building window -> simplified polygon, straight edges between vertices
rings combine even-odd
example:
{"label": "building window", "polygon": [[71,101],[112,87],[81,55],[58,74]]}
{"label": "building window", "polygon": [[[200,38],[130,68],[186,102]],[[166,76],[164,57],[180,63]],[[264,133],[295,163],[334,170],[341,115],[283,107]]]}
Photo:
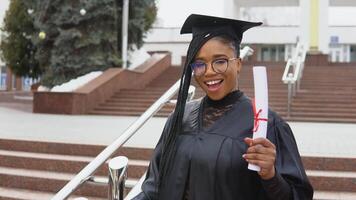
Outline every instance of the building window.
{"label": "building window", "polygon": [[352,45],[351,47],[350,45],[350,61],[352,62],[356,62],[356,45]]}
{"label": "building window", "polygon": [[260,55],[258,55],[259,61],[267,61],[265,62],[273,61],[271,62],[285,61],[285,46],[283,45],[262,45],[260,48]]}
{"label": "building window", "polygon": [[278,49],[279,55],[278,53],[279,57],[278,55],[278,61],[285,61],[285,46],[284,45],[280,45]]}
{"label": "building window", "polygon": [[271,59],[270,55],[269,48],[265,47],[262,47],[261,50],[261,61],[270,61]]}
{"label": "building window", "polygon": [[0,66],[0,90],[5,90],[6,88],[6,67],[4,66]]}

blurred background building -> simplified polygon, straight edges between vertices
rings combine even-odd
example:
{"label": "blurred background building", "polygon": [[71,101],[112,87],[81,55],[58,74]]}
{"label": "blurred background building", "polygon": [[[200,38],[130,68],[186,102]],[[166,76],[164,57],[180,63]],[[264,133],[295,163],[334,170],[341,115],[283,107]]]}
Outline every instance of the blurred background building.
{"label": "blurred background building", "polygon": [[[340,0],[267,0],[263,1],[253,0],[226,0],[217,2],[212,0],[197,0],[193,1],[185,0],[179,1],[157,0],[158,11],[157,16],[157,21],[145,40],[144,48],[148,51],[167,51],[172,52],[172,65],[181,65],[182,56],[186,54],[187,47],[190,40],[191,35],[180,35],[179,32],[181,26],[187,16],[192,13],[214,15],[263,22],[263,26],[248,31],[243,40],[243,45],[250,45],[255,51],[254,56],[248,58],[253,61],[283,62],[292,56],[295,50],[297,41],[306,45],[310,54],[322,54],[327,55],[330,62],[356,62],[356,37],[352,34],[356,32],[356,21],[352,20],[356,18],[356,1]],[[21,80],[14,78],[0,59],[0,90],[29,90],[33,80],[27,79]],[[2,22],[6,10],[9,4],[9,0],[2,0],[0,6],[0,21]]]}

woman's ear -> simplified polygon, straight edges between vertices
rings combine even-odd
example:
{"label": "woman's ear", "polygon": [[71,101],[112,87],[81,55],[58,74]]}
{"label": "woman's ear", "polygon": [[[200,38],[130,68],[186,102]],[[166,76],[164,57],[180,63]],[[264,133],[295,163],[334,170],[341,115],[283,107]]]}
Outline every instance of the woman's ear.
{"label": "woman's ear", "polygon": [[241,58],[238,58],[236,61],[237,73],[239,76],[242,66],[242,62]]}

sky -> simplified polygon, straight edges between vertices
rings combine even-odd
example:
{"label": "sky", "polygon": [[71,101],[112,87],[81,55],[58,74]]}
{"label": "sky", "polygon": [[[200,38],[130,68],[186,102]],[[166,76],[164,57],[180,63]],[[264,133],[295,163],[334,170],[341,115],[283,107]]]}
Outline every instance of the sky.
{"label": "sky", "polygon": [[0,18],[1,22],[0,24],[2,24],[4,16],[9,4],[9,0],[0,0]]}
{"label": "sky", "polygon": [[[189,14],[193,13],[223,16],[223,4],[216,0],[156,0],[158,11],[157,17],[158,19],[158,26],[171,27],[180,27]],[[243,9],[248,13],[250,13],[248,17],[245,15],[240,18],[245,19],[268,22],[267,24],[274,25],[298,25],[300,16],[300,12],[299,8],[288,7],[290,8],[282,7],[278,7],[274,8],[257,8]],[[356,15],[356,7],[334,7],[329,9],[329,25],[356,25]],[[0,0],[0,21],[2,25],[5,12],[9,4],[9,0]]]}

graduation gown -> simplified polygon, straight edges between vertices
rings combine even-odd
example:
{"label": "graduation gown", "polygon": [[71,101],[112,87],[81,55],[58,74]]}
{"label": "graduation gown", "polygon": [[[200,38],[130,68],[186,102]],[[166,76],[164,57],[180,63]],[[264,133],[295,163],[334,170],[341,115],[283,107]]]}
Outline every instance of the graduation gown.
{"label": "graduation gown", "polygon": [[[192,101],[186,105],[185,114],[183,120],[183,131],[177,139],[177,152],[173,160],[173,164],[166,180],[158,194],[159,167],[162,143],[161,139],[156,147],[148,169],[146,179],[142,186],[142,192],[133,200],[157,200],[159,196],[161,200],[182,200],[188,186],[189,200],[265,200],[286,199],[277,195],[278,191],[274,194],[268,194],[264,186],[270,183],[261,179],[257,172],[248,170],[247,167],[248,163],[242,158],[248,147],[244,142],[244,137],[252,137],[253,121],[254,114],[251,102],[246,96],[242,95],[229,111],[225,112],[214,124],[207,128],[202,128],[202,114],[203,100]],[[280,180],[285,181],[291,190],[291,195],[287,199],[300,200],[312,200],[313,190],[306,176],[292,131],[288,125],[276,113],[269,111],[267,138],[275,144],[277,153],[275,165],[276,175]],[[167,134],[167,129],[171,122],[169,117],[162,134]]]}

